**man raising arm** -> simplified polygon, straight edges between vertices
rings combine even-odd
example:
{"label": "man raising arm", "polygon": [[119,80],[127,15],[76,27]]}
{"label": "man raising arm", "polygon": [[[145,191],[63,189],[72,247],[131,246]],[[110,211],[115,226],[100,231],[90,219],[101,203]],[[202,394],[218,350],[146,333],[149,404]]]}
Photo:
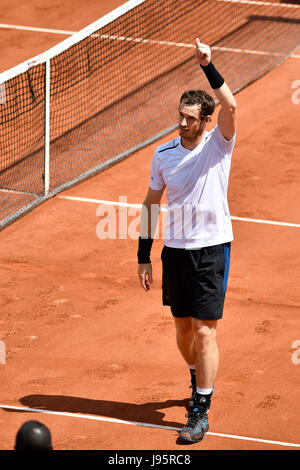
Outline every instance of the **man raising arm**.
{"label": "man raising arm", "polygon": [[196,58],[203,71],[221,106],[218,116],[218,124],[209,133],[206,128],[215,109],[214,99],[203,90],[188,90],[181,95],[179,106],[179,137],[157,147],[153,155],[150,186],[142,209],[142,221],[148,221],[147,230],[141,230],[138,249],[139,275],[143,288],[148,292],[152,282],[152,272],[150,255],[153,239],[151,228],[151,223],[155,225],[151,212],[152,204],[159,204],[165,187],[167,187],[168,213],[162,257],[163,274],[162,278],[163,304],[170,307],[175,323],[177,346],[190,371],[192,392],[187,422],[180,434],[180,440],[187,442],[199,442],[208,430],[208,414],[214,389],[219,363],[219,354],[216,337],[217,324],[222,317],[229,269],[230,251],[233,234],[227,198],[227,193],[232,152],[234,148],[237,121],[236,102],[228,86],[211,61],[211,49],[196,38]]}
{"label": "man raising arm", "polygon": [[196,56],[198,61],[217,97],[221,105],[221,109],[218,116],[218,126],[222,135],[228,140],[232,139],[236,132],[237,128],[237,106],[236,101],[231,91],[223,78],[216,69],[211,61],[211,51],[208,45],[202,44],[198,38],[196,40]]}

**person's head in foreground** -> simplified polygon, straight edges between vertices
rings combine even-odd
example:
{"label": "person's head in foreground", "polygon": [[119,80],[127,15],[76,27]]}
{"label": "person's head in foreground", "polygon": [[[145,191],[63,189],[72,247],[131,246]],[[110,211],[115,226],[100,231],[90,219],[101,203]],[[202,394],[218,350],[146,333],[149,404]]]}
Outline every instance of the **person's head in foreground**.
{"label": "person's head in foreground", "polygon": [[51,434],[48,428],[40,422],[31,420],[24,423],[18,431],[16,437],[15,450],[23,450],[42,451],[46,451],[53,450],[52,445],[51,438]]}

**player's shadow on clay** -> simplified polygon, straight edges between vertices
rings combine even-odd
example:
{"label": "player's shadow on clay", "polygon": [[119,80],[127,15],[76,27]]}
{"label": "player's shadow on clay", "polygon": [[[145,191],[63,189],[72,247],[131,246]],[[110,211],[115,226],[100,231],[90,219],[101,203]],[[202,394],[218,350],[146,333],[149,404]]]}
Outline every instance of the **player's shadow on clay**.
{"label": "player's shadow on clay", "polygon": [[[173,407],[180,407],[185,410],[187,406],[187,399],[177,400],[170,400],[159,402],[152,402],[136,404],[132,403],[90,399],[77,397],[58,395],[28,395],[21,398],[20,401],[25,407],[36,409],[43,409],[49,411],[96,415],[141,423],[145,423],[164,426],[170,426],[182,429],[183,423],[172,421],[168,421],[164,420],[165,414],[162,410]],[[17,411],[8,409],[5,411]]]}

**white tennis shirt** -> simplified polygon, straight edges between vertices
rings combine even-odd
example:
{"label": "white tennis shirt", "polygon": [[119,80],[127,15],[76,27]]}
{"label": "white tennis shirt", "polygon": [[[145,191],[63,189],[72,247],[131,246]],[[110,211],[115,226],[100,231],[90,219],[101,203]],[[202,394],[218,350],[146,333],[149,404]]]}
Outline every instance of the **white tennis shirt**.
{"label": "white tennis shirt", "polygon": [[164,230],[164,242],[166,246],[175,248],[194,249],[225,243],[233,240],[233,234],[227,196],[228,185],[231,163],[231,158],[235,143],[235,136],[229,141],[224,138],[217,125],[210,131],[204,133],[201,143],[194,150],[188,150],[181,145],[180,136],[156,148],[153,157],[151,170],[150,187],[155,190],[160,190],[166,187],[168,204]]}

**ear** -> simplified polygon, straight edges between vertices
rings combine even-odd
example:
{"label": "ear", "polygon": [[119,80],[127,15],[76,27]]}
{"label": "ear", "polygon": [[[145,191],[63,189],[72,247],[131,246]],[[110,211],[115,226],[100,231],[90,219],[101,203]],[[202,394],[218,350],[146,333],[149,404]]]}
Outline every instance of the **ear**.
{"label": "ear", "polygon": [[201,119],[203,127],[207,127],[206,126],[210,121],[211,123],[212,117],[211,115],[207,115],[206,117],[202,118],[202,121]]}

